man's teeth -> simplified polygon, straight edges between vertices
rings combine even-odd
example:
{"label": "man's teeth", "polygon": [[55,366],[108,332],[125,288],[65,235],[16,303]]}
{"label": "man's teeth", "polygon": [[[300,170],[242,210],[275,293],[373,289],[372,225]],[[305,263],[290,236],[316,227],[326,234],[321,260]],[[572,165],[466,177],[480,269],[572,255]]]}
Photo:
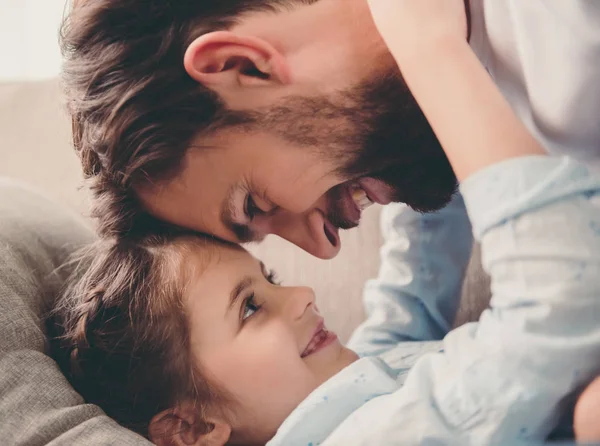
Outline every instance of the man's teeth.
{"label": "man's teeth", "polygon": [[374,203],[369,199],[367,194],[362,188],[358,187],[352,191],[352,197],[358,208],[362,211],[369,207]]}

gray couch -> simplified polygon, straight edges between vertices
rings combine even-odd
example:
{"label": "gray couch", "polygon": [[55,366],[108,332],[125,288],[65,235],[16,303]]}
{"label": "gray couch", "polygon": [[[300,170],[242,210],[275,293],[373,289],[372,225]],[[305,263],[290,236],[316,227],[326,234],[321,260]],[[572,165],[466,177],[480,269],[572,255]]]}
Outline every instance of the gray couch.
{"label": "gray couch", "polygon": [[[59,86],[56,81],[25,84],[0,84],[0,178],[0,223],[0,415],[0,443],[13,445],[62,444],[148,444],[145,440],[119,427],[94,406],[86,405],[70,387],[53,361],[46,355],[47,343],[41,318],[60,289],[67,270],[60,267],[72,249],[93,239],[91,223],[87,217],[88,198],[80,176],[78,161],[70,147],[70,123],[61,106]],[[367,212],[360,229],[343,234],[343,251],[334,261],[321,261],[276,238],[269,239],[259,246],[248,247],[269,266],[277,270],[284,283],[309,285],[315,288],[319,305],[330,327],[345,340],[364,316],[360,297],[364,281],[376,274],[379,261],[378,251],[381,241],[378,223],[379,208]],[[476,318],[489,299],[488,282],[478,267],[478,250],[475,254],[466,280],[457,324]],[[30,188],[41,190],[42,196]]]}

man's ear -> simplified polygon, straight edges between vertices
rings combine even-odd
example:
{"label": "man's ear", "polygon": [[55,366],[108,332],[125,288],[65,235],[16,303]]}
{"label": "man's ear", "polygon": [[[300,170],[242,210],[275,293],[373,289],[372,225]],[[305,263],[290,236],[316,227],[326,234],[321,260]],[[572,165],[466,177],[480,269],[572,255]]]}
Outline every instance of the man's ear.
{"label": "man's ear", "polygon": [[290,83],[290,76],[288,66],[284,56],[265,40],[259,38],[247,36],[240,36],[230,31],[218,31],[203,35],[192,42],[187,49],[184,58],[184,65],[187,72],[191,77],[208,88],[218,92],[224,89],[236,89],[242,87],[264,86],[272,84],[284,85]]}
{"label": "man's ear", "polygon": [[198,413],[198,409],[191,404],[187,404],[177,408],[164,411],[154,417],[151,421],[149,427],[149,439],[158,446],[224,446],[230,438],[231,432],[231,427],[226,421],[219,418],[213,418],[201,419]]}

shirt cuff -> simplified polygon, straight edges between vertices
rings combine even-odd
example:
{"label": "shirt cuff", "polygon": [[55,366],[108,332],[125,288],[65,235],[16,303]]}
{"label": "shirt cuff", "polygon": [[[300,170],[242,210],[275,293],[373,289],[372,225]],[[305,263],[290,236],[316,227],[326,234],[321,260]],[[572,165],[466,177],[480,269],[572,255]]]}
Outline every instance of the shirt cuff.
{"label": "shirt cuff", "polygon": [[555,157],[539,155],[514,158],[492,165],[476,173],[463,182],[460,187],[473,228],[474,237],[480,241],[482,236],[492,228],[525,213],[573,195],[600,192],[600,176],[592,173],[583,165],[568,157]]}

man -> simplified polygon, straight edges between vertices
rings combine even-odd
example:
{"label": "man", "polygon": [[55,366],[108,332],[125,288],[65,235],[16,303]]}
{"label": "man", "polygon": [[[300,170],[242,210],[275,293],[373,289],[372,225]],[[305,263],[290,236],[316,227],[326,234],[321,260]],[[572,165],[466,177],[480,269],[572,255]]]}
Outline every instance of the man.
{"label": "man", "polygon": [[[417,211],[435,211],[446,206],[456,189],[456,178],[431,128],[413,98],[374,23],[366,0],[244,0],[184,1],[98,0],[78,2],[62,35],[66,53],[65,82],[74,119],[75,139],[86,173],[94,178],[101,234],[120,234],[164,230],[162,221],[236,242],[259,240],[269,233],[279,235],[320,258],[333,258],[340,250],[339,230],[357,226],[363,208],[372,203],[404,202]],[[473,0],[467,4],[470,43],[518,113],[552,154],[566,153],[593,163],[599,161],[600,57],[600,5],[594,0],[501,1]],[[114,218],[113,206],[130,208],[127,220]],[[470,246],[470,236],[461,236],[448,242]],[[372,0],[373,5],[385,6],[383,1]]]}

